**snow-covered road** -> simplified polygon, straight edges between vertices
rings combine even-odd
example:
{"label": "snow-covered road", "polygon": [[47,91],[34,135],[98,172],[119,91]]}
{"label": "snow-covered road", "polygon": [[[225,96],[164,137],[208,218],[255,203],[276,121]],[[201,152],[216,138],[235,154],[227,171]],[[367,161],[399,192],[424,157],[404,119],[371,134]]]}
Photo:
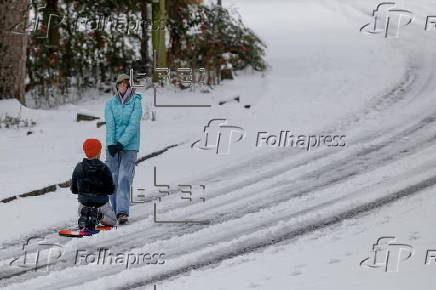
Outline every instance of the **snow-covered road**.
{"label": "snow-covered road", "polygon": [[[230,116],[232,122],[239,122],[250,134],[248,141],[254,141],[257,131],[290,129],[307,133],[346,135],[347,145],[341,148],[321,148],[309,151],[286,148],[246,148],[255,142],[247,142],[246,147],[235,148],[231,155],[213,159],[208,152],[193,152],[188,143],[153,162],[138,165],[135,183],[137,187],[150,185],[137,177],[148,175],[155,162],[170,172],[174,184],[185,178],[185,184],[207,184],[206,202],[196,200],[189,204],[180,198],[180,192],[173,190],[159,205],[159,216],[174,219],[210,219],[209,225],[175,224],[157,224],[153,219],[153,201],[133,206],[131,224],[84,239],[59,238],[52,229],[72,224],[73,219],[63,217],[51,224],[49,230],[40,225],[12,237],[5,237],[0,249],[0,285],[13,289],[124,289],[136,288],[151,289],[152,284],[159,283],[159,289],[242,289],[236,281],[222,281],[216,284],[191,287],[183,274],[192,273],[198,274],[206,268],[209,276],[220,263],[245,255],[253,257],[250,263],[255,263],[263,252],[279,245],[290,247],[300,239],[322,230],[325,236],[334,233],[335,226],[354,218],[366,219],[365,214],[378,212],[399,200],[434,189],[436,182],[436,109],[433,98],[436,82],[433,65],[436,55],[430,48],[435,44],[436,38],[414,26],[399,39],[388,40],[358,33],[359,25],[371,20],[369,14],[378,4],[374,1],[357,1],[351,5],[345,1],[235,1],[245,20],[267,40],[272,71],[260,81],[258,76],[242,76],[228,86],[253,105],[253,113],[247,117],[234,107],[212,109],[187,122],[190,130],[179,138],[186,140],[211,117]],[[63,256],[51,264],[48,272],[9,266],[10,261],[23,254],[23,240],[35,235],[44,237],[46,243],[62,245]],[[99,248],[106,248],[115,253],[165,253],[165,263],[157,265],[133,265],[127,270],[124,265],[76,265],[77,251],[97,252]],[[30,210],[41,206],[40,199],[48,203],[55,194],[1,204],[5,213],[12,213],[24,204]],[[274,289],[296,289],[298,285],[290,287],[293,277],[287,277],[282,284],[274,283]],[[259,82],[251,96],[244,95],[244,87]],[[413,5],[417,13],[425,13],[427,1],[420,1],[423,6]],[[187,164],[196,168],[177,175]],[[66,188],[55,193],[68,196]],[[261,289],[271,289],[267,282]],[[60,203],[71,203],[72,197]],[[49,251],[42,251],[41,256],[47,255]],[[175,159],[179,165],[171,167]],[[247,289],[256,287],[247,283]],[[170,280],[170,288],[164,284]],[[304,246],[310,249],[310,242]]]}

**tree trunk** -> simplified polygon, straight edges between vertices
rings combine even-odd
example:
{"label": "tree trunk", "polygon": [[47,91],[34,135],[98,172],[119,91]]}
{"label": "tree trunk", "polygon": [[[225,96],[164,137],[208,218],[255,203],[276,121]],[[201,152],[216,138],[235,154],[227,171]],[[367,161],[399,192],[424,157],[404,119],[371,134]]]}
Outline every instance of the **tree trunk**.
{"label": "tree trunk", "polygon": [[[152,7],[152,43],[153,51],[155,51],[156,57],[155,56],[156,63],[153,65],[158,68],[167,68],[167,52],[165,36],[165,31],[164,27],[161,23],[166,23],[167,19],[167,15],[165,5],[165,0],[153,0]],[[155,72],[153,75],[153,82],[158,81],[158,74]]]}
{"label": "tree trunk", "polygon": [[149,52],[149,39],[150,41],[149,33],[149,29],[153,26],[149,27],[148,26],[149,22],[150,24],[151,19],[149,19],[149,13],[148,5],[149,5],[148,1],[141,1],[139,5],[140,5],[141,16],[142,22],[141,49],[140,47],[141,61],[145,64],[147,77],[148,76],[150,76],[152,71],[152,58]]}
{"label": "tree trunk", "polygon": [[27,41],[28,37],[26,33],[26,26],[28,14],[28,0],[3,0],[0,4],[0,84],[0,99],[7,99],[14,98],[18,99],[20,103],[25,104],[24,92],[25,86],[26,56]]}

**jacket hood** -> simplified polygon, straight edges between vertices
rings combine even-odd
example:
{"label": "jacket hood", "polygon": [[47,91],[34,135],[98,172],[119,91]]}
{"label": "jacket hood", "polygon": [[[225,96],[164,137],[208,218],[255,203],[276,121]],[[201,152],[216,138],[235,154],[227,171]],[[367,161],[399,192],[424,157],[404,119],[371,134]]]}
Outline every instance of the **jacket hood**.
{"label": "jacket hood", "polygon": [[104,169],[105,164],[98,159],[91,159],[83,158],[82,164],[83,168],[83,171],[86,173],[95,173]]}
{"label": "jacket hood", "polygon": [[[127,100],[124,102],[126,103],[133,99],[135,99],[135,98],[140,100],[142,99],[142,95],[141,95],[137,93],[136,92],[134,88],[133,88],[131,93]],[[118,91],[112,98],[119,101],[120,103],[120,96]]]}

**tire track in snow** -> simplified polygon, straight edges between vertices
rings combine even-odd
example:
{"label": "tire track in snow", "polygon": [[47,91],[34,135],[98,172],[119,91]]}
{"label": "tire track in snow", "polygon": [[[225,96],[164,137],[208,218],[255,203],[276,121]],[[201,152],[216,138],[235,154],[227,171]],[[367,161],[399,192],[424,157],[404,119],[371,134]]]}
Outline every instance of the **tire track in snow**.
{"label": "tire track in snow", "polygon": [[[240,218],[246,214],[256,212],[289,200],[293,198],[300,197],[315,190],[319,190],[343,182],[352,177],[375,168],[374,165],[381,166],[394,160],[393,156],[398,157],[395,159],[403,158],[414,151],[430,146],[436,138],[436,136],[431,136],[425,139],[426,142],[419,142],[411,147],[401,145],[393,151],[387,146],[399,139],[397,134],[389,138],[390,142],[384,141],[384,144],[366,149],[361,150],[354,154],[330,163],[326,166],[309,173],[299,182],[302,185],[295,191],[295,184],[284,183],[285,187],[291,185],[294,191],[291,195],[283,197],[284,187],[282,186],[269,188],[270,190],[259,193],[271,198],[266,203],[265,199],[254,196],[252,202],[246,203],[240,205],[236,202],[230,202],[230,205],[239,205],[239,209],[234,208],[230,211],[238,213],[226,215],[221,219],[215,219],[211,226],[216,225],[229,220]],[[421,130],[434,123],[434,118],[426,118],[399,133],[401,135],[419,135]],[[143,233],[129,235],[130,241],[122,243],[128,247],[138,245],[139,241],[143,241]],[[201,227],[180,229],[176,227],[178,235],[186,235],[202,228]],[[345,164],[348,166],[341,168],[342,175],[335,171],[330,171],[339,167],[338,164]],[[276,220],[268,222],[265,227],[270,226],[278,221],[289,217],[285,217],[281,216]],[[170,238],[173,234],[164,237],[160,234],[156,234],[156,240],[160,240]],[[124,237],[110,241],[115,244],[121,243]],[[363,171],[359,164],[362,163],[362,158],[367,160],[363,163],[366,167]],[[271,188],[274,189],[274,198],[271,197]],[[391,152],[383,152],[387,147]],[[336,172],[333,174],[324,174],[327,172]],[[257,192],[249,192],[249,195],[255,194]],[[22,274],[28,273],[24,270]],[[384,155],[384,159],[379,157]],[[241,199],[246,201],[246,197]],[[257,199],[257,203],[253,202]],[[152,229],[152,225],[148,228]],[[103,246],[107,246],[103,242]]]}
{"label": "tire track in snow", "polygon": [[[203,210],[218,208],[226,203],[234,203],[236,206],[240,200],[247,200],[250,196],[254,203],[250,203],[248,209],[252,212],[292,198],[300,197],[316,189],[325,187],[339,182],[343,182],[352,177],[372,169],[373,163],[367,163],[365,170],[356,166],[357,158],[363,156],[373,153],[397,141],[401,136],[419,133],[419,131],[434,121],[432,118],[423,118],[425,119],[412,126],[391,137],[389,141],[382,141],[384,144],[371,147],[367,149],[361,150],[336,162],[319,168],[307,174],[299,175],[297,170],[304,165],[318,160],[327,156],[321,153],[315,158],[306,158],[302,161],[287,163],[265,174],[224,187],[212,193],[211,198],[220,196],[240,190],[245,187],[261,183],[267,181],[263,188],[266,190],[275,188],[276,195],[282,195],[282,197],[277,199],[271,199],[270,193],[257,193],[258,188],[243,195],[238,195],[219,204],[215,203],[209,206],[202,207]],[[14,252],[9,249],[0,252],[3,259],[8,258],[12,258],[20,253],[22,249],[17,247]],[[383,160],[390,161],[386,156],[394,156],[400,153],[403,149],[401,148],[394,152],[382,152],[380,155],[388,154],[382,158],[378,159],[377,164],[380,166]],[[292,190],[297,184],[302,184],[299,191],[289,196],[284,196],[279,192]],[[293,171],[297,171],[293,179],[283,181],[282,177]],[[336,169],[338,164],[347,164],[347,168],[343,167],[340,171],[345,172],[341,174]],[[224,215],[218,219],[222,220],[236,217],[237,215]],[[164,213],[177,209],[180,205],[175,206],[164,209]],[[333,175],[324,177],[324,179],[319,179],[318,176],[324,175],[336,171]],[[360,169],[348,173],[346,169],[355,167]],[[144,215],[138,216],[133,220],[140,220],[148,217]],[[239,209],[243,213],[242,209],[247,207],[247,204],[242,204]],[[59,237],[51,232],[53,237],[59,239]],[[268,181],[273,178],[279,181]],[[233,208],[232,212],[239,211]],[[4,251],[8,254],[6,257]],[[216,217],[214,217],[215,222],[216,224]]]}
{"label": "tire track in snow", "polygon": [[143,281],[130,284],[120,287],[111,288],[120,290],[131,289],[147,286],[159,282],[196,270],[215,265],[223,261],[242,255],[261,250],[273,245],[297,238],[306,234],[333,226],[345,220],[357,217],[364,214],[369,214],[370,212],[392,203],[400,199],[412,196],[428,188],[436,185],[436,175],[432,177],[393,193],[389,195],[337,214],[296,228],[290,228],[281,235],[274,235],[268,240],[264,240],[253,243],[249,245],[245,245],[227,253],[221,253],[203,261],[183,267]]}
{"label": "tire track in snow", "polygon": [[[404,98],[404,94],[409,91],[414,79],[416,79],[409,75],[402,83],[405,87],[393,89],[389,94],[382,96],[382,99],[388,99],[388,102],[381,100],[372,104],[372,106],[381,106],[391,104],[396,100],[400,100]],[[231,192],[239,189],[251,184],[267,179],[277,175],[279,171],[280,173],[290,167],[288,163],[278,169],[260,177],[256,176],[250,180],[246,180],[239,184],[233,185],[233,188],[225,188],[215,195],[220,195],[226,192]],[[325,154],[321,153],[312,160],[311,157],[304,160],[292,167],[294,169],[298,167],[325,157]],[[251,208],[249,212],[254,212],[264,207],[271,206],[275,202],[271,202],[262,206],[262,205],[256,208]],[[270,162],[276,162],[276,158],[280,160],[285,153],[275,154],[274,158],[269,159]],[[257,164],[260,167],[265,166],[265,158],[259,157]],[[300,192],[300,196],[305,193],[309,192],[315,188],[324,186],[319,183],[316,187],[309,188],[304,191]],[[344,180],[345,176],[339,176],[329,183],[331,184]],[[157,235],[155,239],[170,238],[171,235],[164,237]],[[368,114],[371,110],[366,109],[363,113],[363,115]],[[229,216],[218,220],[223,221],[227,218],[235,218],[235,217]],[[242,164],[236,168],[243,168],[248,164]],[[354,118],[353,121],[358,123],[359,119]],[[349,174],[348,178],[354,176],[354,174]],[[147,216],[141,216],[136,219],[143,218]],[[251,164],[251,168],[256,167]],[[328,183],[323,185],[328,187]],[[366,154],[364,151],[360,154]],[[250,164],[250,160],[246,163]],[[276,201],[280,202],[284,199]],[[22,274],[26,274],[25,270]],[[373,149],[367,152],[373,151]],[[228,170],[227,173],[231,173]],[[166,210],[172,210],[171,208]]]}

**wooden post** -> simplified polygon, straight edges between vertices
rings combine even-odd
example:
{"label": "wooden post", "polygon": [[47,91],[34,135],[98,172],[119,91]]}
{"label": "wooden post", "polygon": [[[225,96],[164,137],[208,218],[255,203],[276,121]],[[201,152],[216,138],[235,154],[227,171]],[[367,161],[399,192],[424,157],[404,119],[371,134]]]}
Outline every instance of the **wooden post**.
{"label": "wooden post", "polygon": [[[155,59],[154,67],[167,68],[167,52],[165,35],[166,35],[165,27],[167,19],[167,15],[165,5],[165,0],[153,0],[152,5],[152,43],[153,51],[156,51],[157,55]],[[153,82],[158,82],[158,75],[155,71],[153,74]]]}

